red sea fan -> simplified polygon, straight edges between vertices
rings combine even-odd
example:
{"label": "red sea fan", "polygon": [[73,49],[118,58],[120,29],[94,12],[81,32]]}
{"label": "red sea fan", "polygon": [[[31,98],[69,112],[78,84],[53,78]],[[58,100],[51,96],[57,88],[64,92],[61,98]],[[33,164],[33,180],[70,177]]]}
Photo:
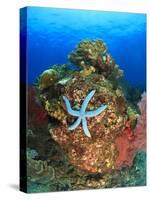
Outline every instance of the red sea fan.
{"label": "red sea fan", "polygon": [[133,144],[134,136],[132,131],[130,127],[125,127],[125,128],[120,136],[116,139],[116,143],[117,149],[119,154],[116,160],[116,167],[117,169],[121,169],[124,166],[132,166],[132,164],[135,154],[135,150],[132,144]]}
{"label": "red sea fan", "polygon": [[142,150],[146,151],[146,93],[143,93],[141,100],[138,104],[140,111],[141,114],[140,115],[137,121],[137,124],[133,132],[128,121],[126,124],[126,126],[121,135],[116,140],[116,144],[118,151],[119,154],[117,159],[116,162],[116,167],[117,169],[121,169],[124,166],[132,166],[133,162],[135,156],[137,151]]}
{"label": "red sea fan", "polygon": [[28,95],[27,93],[28,97],[28,123],[30,127],[33,126],[43,126],[47,124],[48,123],[48,119],[47,114],[42,106],[38,100],[36,96],[36,92],[34,88],[33,87],[29,87],[28,90]]}
{"label": "red sea fan", "polygon": [[144,93],[143,92],[142,97],[141,101],[138,104],[140,111],[141,114],[138,119],[136,127],[134,131],[135,135],[135,140],[133,142],[133,146],[139,150],[146,150],[146,93]]}

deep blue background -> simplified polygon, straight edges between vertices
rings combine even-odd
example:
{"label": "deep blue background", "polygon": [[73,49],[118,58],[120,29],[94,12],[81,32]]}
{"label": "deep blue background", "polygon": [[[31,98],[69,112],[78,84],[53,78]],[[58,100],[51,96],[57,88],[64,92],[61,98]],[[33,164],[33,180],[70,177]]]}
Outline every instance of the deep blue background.
{"label": "deep blue background", "polygon": [[79,42],[84,39],[92,39],[101,38],[106,42],[109,52],[111,53],[115,60],[125,72],[125,79],[129,81],[130,84],[135,85],[141,85],[145,87],[146,77],[146,15],[142,14],[137,14],[113,12],[92,11],[78,10],[63,9],[45,8],[29,7],[27,11],[27,29],[28,49],[27,54],[28,58],[27,62],[28,68],[28,78],[29,84],[33,83],[38,75],[50,66],[54,64],[60,64],[68,62],[67,58],[68,54],[72,51]]}

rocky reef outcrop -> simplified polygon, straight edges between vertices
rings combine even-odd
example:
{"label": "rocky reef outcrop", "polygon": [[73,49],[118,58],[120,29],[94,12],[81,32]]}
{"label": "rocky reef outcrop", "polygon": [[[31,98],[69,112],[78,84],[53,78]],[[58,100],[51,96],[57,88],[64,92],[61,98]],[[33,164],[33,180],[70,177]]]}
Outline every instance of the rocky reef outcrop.
{"label": "rocky reef outcrop", "polygon": [[[86,40],[79,43],[75,50],[69,55],[69,61],[80,68],[76,71],[71,71],[66,66],[66,74],[60,72],[64,67],[56,65],[50,69],[43,72],[39,78],[38,85],[40,99],[48,115],[51,119],[53,123],[49,123],[49,131],[51,138],[61,146],[68,158],[70,163],[79,169],[91,173],[102,173],[110,171],[116,168],[116,166],[120,165],[120,156],[122,159],[124,155],[122,151],[119,147],[119,145],[127,146],[126,137],[130,138],[129,141],[135,137],[136,128],[130,125],[136,124],[138,117],[138,109],[133,108],[126,98],[123,89],[119,84],[119,79],[123,74],[123,72],[116,63],[108,51],[105,43],[101,40],[96,40],[90,41]],[[107,109],[96,117],[88,118],[86,123],[91,134],[91,139],[84,135],[82,125],[80,125],[75,129],[71,131],[67,127],[77,119],[71,116],[67,111],[66,105],[63,100],[63,96],[67,97],[72,107],[72,109],[79,110],[87,94],[92,90],[96,91],[94,96],[92,98],[87,107],[87,111],[91,111],[104,104],[107,105]],[[45,84],[44,79],[46,73],[50,78],[45,80],[50,83],[45,86],[40,86]],[[119,139],[124,137],[124,140]]]}
{"label": "rocky reef outcrop", "polygon": [[[139,103],[139,92],[137,92],[138,98],[135,94],[132,96],[128,94],[127,87],[123,87],[122,80],[123,72],[109,53],[106,44],[101,40],[86,40],[80,42],[75,49],[68,57],[69,64],[55,65],[51,66],[47,69],[38,77],[34,87],[29,88],[28,93],[29,108],[28,117],[28,130],[27,135],[29,156],[27,157],[28,171],[28,178],[29,190],[33,187],[38,184],[47,191],[93,188],[114,187],[123,186],[125,181],[128,182],[129,176],[133,178],[136,173],[137,168],[144,173],[137,162],[141,159],[145,159],[145,154],[140,152],[146,150],[146,93],[143,94]],[[77,120],[78,116],[72,116],[65,103],[64,97],[68,99],[70,106],[70,110],[76,111],[80,111],[84,100],[91,91],[96,91],[86,106],[86,111],[92,112],[106,104],[106,108],[101,113],[92,117],[86,117],[86,121],[91,137],[88,137],[85,133],[81,122],[71,130],[68,128]],[[135,185],[139,183],[132,183],[128,185]],[[76,65],[76,70],[73,66]],[[143,178],[143,185],[145,183]],[[38,190],[44,190],[40,188]]]}

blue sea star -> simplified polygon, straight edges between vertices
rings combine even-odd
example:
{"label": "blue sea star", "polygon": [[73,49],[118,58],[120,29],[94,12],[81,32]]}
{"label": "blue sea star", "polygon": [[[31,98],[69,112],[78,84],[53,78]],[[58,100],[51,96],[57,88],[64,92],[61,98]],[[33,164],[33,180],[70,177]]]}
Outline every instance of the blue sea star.
{"label": "blue sea star", "polygon": [[93,90],[85,97],[85,98],[81,106],[81,109],[79,110],[73,110],[71,107],[69,100],[68,101],[67,97],[63,96],[63,99],[66,105],[67,110],[69,114],[73,116],[78,117],[76,121],[67,129],[72,130],[73,130],[78,127],[81,122],[82,124],[83,130],[85,135],[89,137],[91,137],[91,135],[88,128],[86,118],[93,117],[97,116],[98,115],[104,111],[107,107],[107,105],[102,105],[98,108],[95,110],[90,111],[86,111],[86,109],[88,105],[89,102],[95,93],[97,91]]}

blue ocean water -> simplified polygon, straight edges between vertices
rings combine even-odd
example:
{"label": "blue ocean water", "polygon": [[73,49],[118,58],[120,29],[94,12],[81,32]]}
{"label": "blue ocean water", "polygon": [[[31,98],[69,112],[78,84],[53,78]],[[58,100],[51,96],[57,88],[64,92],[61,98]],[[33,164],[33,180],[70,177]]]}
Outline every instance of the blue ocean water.
{"label": "blue ocean water", "polygon": [[67,59],[68,54],[72,51],[79,42],[84,39],[95,39],[99,38],[104,40],[107,45],[109,51],[117,63],[124,70],[125,78],[132,86],[141,86],[145,87],[146,83],[146,14],[140,14],[96,11],[78,10],[68,9],[46,8],[28,7],[27,12],[27,33],[28,49],[27,53],[28,61],[27,59],[28,71],[28,80],[29,84],[33,84],[37,76],[50,66],[54,64],[61,64],[69,62]]}

